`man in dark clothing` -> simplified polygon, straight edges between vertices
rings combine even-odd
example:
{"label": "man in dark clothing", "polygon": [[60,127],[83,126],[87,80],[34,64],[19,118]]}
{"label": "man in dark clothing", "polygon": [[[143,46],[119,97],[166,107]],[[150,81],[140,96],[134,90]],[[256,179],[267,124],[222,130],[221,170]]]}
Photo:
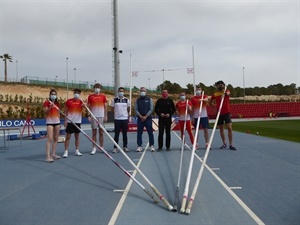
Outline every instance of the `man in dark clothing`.
{"label": "man in dark clothing", "polygon": [[138,119],[137,120],[137,143],[138,147],[136,151],[139,152],[143,151],[142,146],[142,136],[144,127],[146,128],[149,138],[149,142],[150,150],[151,152],[155,152],[154,143],[153,131],[152,124],[152,117],[151,115],[153,111],[153,103],[152,98],[146,95],[146,88],[141,86],[140,91],[140,97],[136,99],[135,106],[135,112]]}
{"label": "man in dark clothing", "polygon": [[168,152],[170,149],[171,136],[170,134],[171,130],[172,116],[175,112],[176,111],[175,106],[173,100],[168,97],[168,91],[166,90],[162,90],[162,98],[158,99],[155,105],[155,112],[159,117],[158,123],[159,127],[158,142],[158,151],[162,151],[161,150],[163,146],[163,141],[164,129],[166,133],[166,148]]}

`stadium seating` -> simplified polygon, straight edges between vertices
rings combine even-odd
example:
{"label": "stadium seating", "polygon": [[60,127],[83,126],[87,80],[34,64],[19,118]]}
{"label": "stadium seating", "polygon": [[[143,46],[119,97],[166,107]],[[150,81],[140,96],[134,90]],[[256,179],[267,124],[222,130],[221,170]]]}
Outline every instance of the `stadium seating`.
{"label": "stadium seating", "polygon": [[[270,115],[270,111],[272,111],[272,117],[287,117],[300,116],[300,102],[270,102],[272,103],[266,102],[268,103],[255,103],[235,104],[231,104],[230,109],[230,113],[231,111],[232,118],[258,118],[269,117]],[[216,113],[213,109],[212,107],[208,107],[208,112],[209,118],[213,119],[216,117]]]}

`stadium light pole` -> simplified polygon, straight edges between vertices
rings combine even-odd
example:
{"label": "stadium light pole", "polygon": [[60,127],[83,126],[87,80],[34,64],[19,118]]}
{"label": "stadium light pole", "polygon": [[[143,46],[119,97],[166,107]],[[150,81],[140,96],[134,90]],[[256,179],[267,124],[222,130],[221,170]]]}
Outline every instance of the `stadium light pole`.
{"label": "stadium light pole", "polygon": [[18,60],[16,60],[16,83],[18,80]]}
{"label": "stadium light pole", "polygon": [[245,103],[245,78],[244,73],[245,67],[243,67],[243,86],[244,94],[243,92],[244,96],[244,105]]}
{"label": "stadium light pole", "polygon": [[74,80],[76,84],[76,68],[72,69],[74,70]]}
{"label": "stadium light pole", "polygon": [[68,98],[68,59],[70,58],[66,57],[66,77],[67,85],[66,83],[67,93],[67,100]]}

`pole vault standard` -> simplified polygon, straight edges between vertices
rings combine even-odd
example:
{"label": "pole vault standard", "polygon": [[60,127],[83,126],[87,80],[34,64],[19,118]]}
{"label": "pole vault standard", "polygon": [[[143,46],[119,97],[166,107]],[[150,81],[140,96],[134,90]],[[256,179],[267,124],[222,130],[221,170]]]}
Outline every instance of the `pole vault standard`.
{"label": "pole vault standard", "polygon": [[186,121],[187,114],[188,110],[188,101],[187,99],[186,103],[185,118],[183,131],[182,140],[180,159],[179,169],[178,172],[177,185],[175,193],[175,199],[173,209],[174,207],[173,211],[177,211],[177,206],[179,198],[180,181],[182,168],[183,153],[185,140]]}
{"label": "pole vault standard", "polygon": [[202,109],[204,93],[204,90],[202,93],[200,105],[199,110],[198,118],[196,128],[196,132],[194,141],[191,155],[190,160],[188,172],[186,182],[184,191],[183,196],[182,203],[180,211],[182,213],[186,212],[185,211],[185,210],[188,194],[189,189],[190,181],[192,170],[196,145],[198,135],[200,120],[201,117],[200,116]]}
{"label": "pole vault standard", "polygon": [[[79,127],[66,115],[54,104],[50,101],[49,101],[51,104],[53,106],[66,118],[79,130],[84,134],[84,136],[88,138],[88,140],[89,140],[102,151],[103,151],[104,154],[118,167],[131,179],[141,188],[142,188],[145,193],[153,199],[155,203],[156,203],[160,202],[152,195],[150,191],[149,191],[134,177],[123,167],[112,157],[108,154],[106,150],[102,148],[93,140]],[[104,128],[103,130],[105,130]]]}
{"label": "pole vault standard", "polygon": [[[97,122],[100,127],[106,134],[111,140],[118,149],[125,157],[128,161],[139,173],[149,185],[154,192],[165,205],[168,209],[168,210],[172,211],[173,209],[172,205],[167,201],[167,200],[158,190],[150,181],[144,174],[135,164],[127,155],[123,150],[115,141],[109,134],[99,121],[98,121],[94,115],[83,101],[81,98],[81,100],[82,102],[90,114]],[[150,196],[148,190],[147,193],[153,200],[154,199],[152,195]],[[110,158],[113,158],[107,153],[106,151],[106,155]],[[100,146],[97,145],[98,148],[102,150],[100,147]],[[156,203],[159,203],[157,202],[159,201],[155,200]],[[93,143],[95,144],[94,140]],[[89,139],[91,140],[90,137]]]}
{"label": "pole vault standard", "polygon": [[213,139],[214,135],[217,125],[221,110],[224,100],[224,95],[225,97],[227,87],[225,86],[224,92],[221,101],[220,106],[218,110],[217,116],[215,122],[210,139],[207,148],[206,146],[206,151],[200,168],[195,184],[191,195],[189,201],[188,205],[185,211],[186,214],[190,214],[193,203],[199,186],[201,179],[203,173],[204,167],[206,164],[206,163],[210,149]]}

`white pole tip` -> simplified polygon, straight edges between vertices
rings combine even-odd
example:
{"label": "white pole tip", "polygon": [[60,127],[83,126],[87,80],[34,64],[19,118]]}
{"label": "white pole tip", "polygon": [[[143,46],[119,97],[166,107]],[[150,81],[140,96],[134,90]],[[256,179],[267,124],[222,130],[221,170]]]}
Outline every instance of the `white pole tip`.
{"label": "white pole tip", "polygon": [[168,209],[171,211],[173,210],[173,206],[169,205]]}

